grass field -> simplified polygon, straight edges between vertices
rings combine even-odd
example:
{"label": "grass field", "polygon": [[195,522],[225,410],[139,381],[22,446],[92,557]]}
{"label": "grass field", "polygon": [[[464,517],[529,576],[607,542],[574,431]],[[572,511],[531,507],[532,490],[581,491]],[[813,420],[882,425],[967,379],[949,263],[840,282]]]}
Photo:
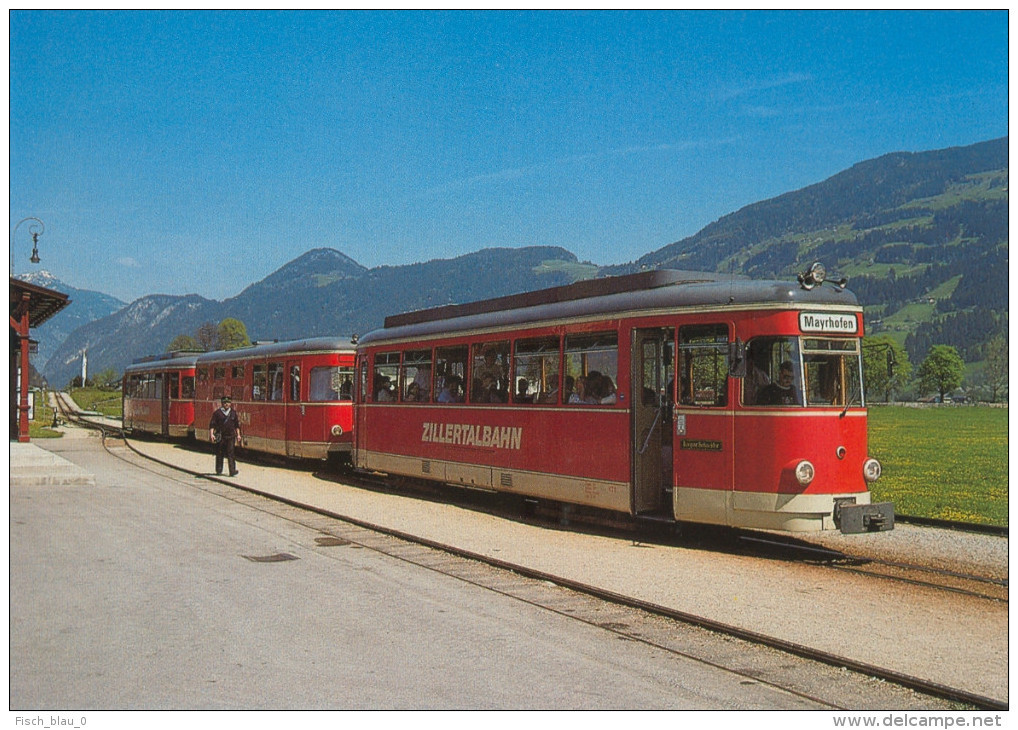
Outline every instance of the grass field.
{"label": "grass field", "polygon": [[122,418],[122,400],[120,392],[97,388],[89,387],[72,389],[70,395],[80,408],[87,411],[95,411],[112,418]]}
{"label": "grass field", "polygon": [[869,452],[883,465],[883,476],[873,486],[873,501],[893,501],[898,514],[1008,526],[1008,409],[984,407],[942,407],[922,408],[877,406],[869,408]]}

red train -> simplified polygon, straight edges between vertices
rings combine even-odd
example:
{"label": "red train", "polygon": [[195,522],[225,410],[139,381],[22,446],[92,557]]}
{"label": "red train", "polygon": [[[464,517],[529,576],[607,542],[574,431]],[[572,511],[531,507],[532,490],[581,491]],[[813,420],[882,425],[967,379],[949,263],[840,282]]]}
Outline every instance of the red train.
{"label": "red train", "polygon": [[861,388],[862,308],[843,286],[823,287],[820,268],[800,276],[801,286],[694,272],[662,271],[585,282],[538,292],[396,316],[359,340],[353,461],[360,468],[606,509],[631,515],[747,527],[802,531],[839,528],[848,532],[893,528],[893,505],[871,503],[868,484],[880,476],[880,464],[867,455],[866,415]]}
{"label": "red train", "polygon": [[[125,376],[125,426],[145,423],[140,410],[158,411],[163,435],[180,435],[185,425],[200,440],[208,440],[207,424],[222,395],[230,395],[241,416],[244,448],[293,457],[320,459],[350,452],[357,468],[603,509],[640,517],[792,531],[840,529],[845,532],[893,529],[894,515],[891,503],[872,504],[868,485],[880,477],[880,464],[867,454],[867,414],[862,392],[862,309],[844,284],[822,287],[823,271],[816,265],[795,284],[695,272],[659,271],[589,281],[536,292],[398,315],[358,340],[316,338],[192,356],[193,410],[173,411],[173,392],[185,401],[184,379],[176,392],[162,364],[188,358],[167,358],[131,366]],[[144,397],[162,392],[163,402]]]}
{"label": "red train", "polygon": [[125,430],[130,432],[139,431],[169,437],[186,437],[194,434],[194,421],[195,365],[197,353],[174,353],[155,357],[144,358],[133,363],[125,369],[122,386],[123,400],[123,423]]}
{"label": "red train", "polygon": [[222,396],[229,394],[239,414],[244,448],[267,453],[299,458],[322,459],[349,453],[352,445],[354,345],[349,339],[324,337],[259,345],[235,350],[210,352],[198,356],[195,364],[196,380],[194,407],[195,435],[199,441],[208,441],[208,423]]}

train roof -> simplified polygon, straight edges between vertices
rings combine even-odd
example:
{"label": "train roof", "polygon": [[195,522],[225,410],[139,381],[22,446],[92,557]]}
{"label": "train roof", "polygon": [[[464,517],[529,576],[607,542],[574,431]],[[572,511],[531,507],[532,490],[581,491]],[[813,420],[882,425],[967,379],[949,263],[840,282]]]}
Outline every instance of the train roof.
{"label": "train roof", "polygon": [[295,340],[257,344],[237,349],[216,351],[200,354],[197,359],[198,364],[218,362],[229,362],[243,359],[280,356],[304,353],[318,353],[335,351],[353,354],[355,350],[355,344],[350,338],[334,337],[317,337]]}
{"label": "train roof", "polygon": [[793,308],[809,306],[829,306],[858,307],[857,297],[846,289],[828,285],[806,289],[796,282],[769,280],[754,280],[738,275],[672,270],[656,270],[631,275],[589,280],[565,286],[458,305],[450,305],[388,317],[383,328],[367,333],[359,339],[359,344],[396,339],[434,336],[478,329],[496,328],[568,319],[635,314],[645,311],[681,308],[743,308],[755,306],[787,306]]}
{"label": "train roof", "polygon": [[196,360],[200,352],[177,351],[139,358],[135,360],[125,368],[125,373],[167,369],[184,369],[195,366]]}

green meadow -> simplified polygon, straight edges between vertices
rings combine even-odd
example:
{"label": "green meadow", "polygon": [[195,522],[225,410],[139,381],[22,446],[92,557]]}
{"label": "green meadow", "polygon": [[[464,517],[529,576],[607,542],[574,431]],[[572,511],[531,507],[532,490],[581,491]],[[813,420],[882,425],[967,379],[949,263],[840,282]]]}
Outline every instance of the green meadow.
{"label": "green meadow", "polygon": [[869,408],[869,453],[883,465],[883,475],[872,487],[874,501],[892,501],[898,514],[1003,526],[1008,526],[1008,409],[976,406],[914,408],[898,406],[877,406]]}

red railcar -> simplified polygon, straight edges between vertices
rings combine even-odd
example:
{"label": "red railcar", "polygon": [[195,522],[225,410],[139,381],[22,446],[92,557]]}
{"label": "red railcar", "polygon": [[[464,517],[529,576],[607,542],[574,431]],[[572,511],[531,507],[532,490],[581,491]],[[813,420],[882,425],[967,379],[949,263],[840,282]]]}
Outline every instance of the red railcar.
{"label": "red railcar", "polygon": [[321,459],[349,453],[352,441],[352,392],[355,354],[354,345],[349,339],[323,337],[251,346],[247,348],[202,354],[197,358],[195,406],[196,438],[208,442],[208,422],[224,395],[230,396],[241,420],[243,447],[256,451],[298,458]]}
{"label": "red railcar", "polygon": [[600,508],[633,515],[736,526],[790,530],[892,528],[893,506],[872,504],[868,484],[879,476],[880,465],[867,454],[866,412],[861,391],[862,310],[854,295],[840,286],[822,287],[807,273],[802,285],[691,272],[655,271],[393,317],[358,341],[354,464],[362,468]]}
{"label": "red railcar", "polygon": [[128,432],[140,431],[168,437],[187,437],[194,434],[194,413],[195,365],[197,354],[181,352],[139,359],[125,369],[122,386],[123,408],[123,426]]}

